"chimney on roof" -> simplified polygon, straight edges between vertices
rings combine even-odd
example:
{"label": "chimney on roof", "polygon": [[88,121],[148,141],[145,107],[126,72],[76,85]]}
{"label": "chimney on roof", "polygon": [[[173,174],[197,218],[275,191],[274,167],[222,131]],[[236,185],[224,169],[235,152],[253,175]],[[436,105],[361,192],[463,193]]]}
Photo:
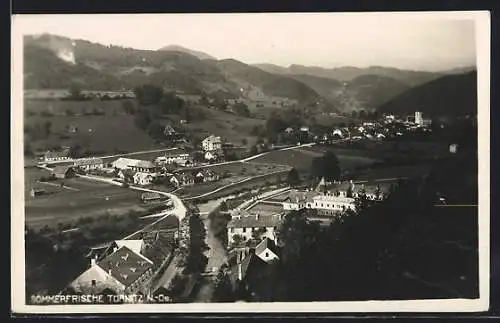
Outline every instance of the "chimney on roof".
{"label": "chimney on roof", "polygon": [[96,265],[97,256],[93,256],[95,257],[92,257],[90,262],[91,266],[92,267]]}
{"label": "chimney on roof", "polygon": [[110,275],[112,275],[112,271],[110,268],[108,271],[108,275],[112,276]]}
{"label": "chimney on roof", "polygon": [[113,253],[117,251],[118,249],[118,247],[114,247],[113,249]]}

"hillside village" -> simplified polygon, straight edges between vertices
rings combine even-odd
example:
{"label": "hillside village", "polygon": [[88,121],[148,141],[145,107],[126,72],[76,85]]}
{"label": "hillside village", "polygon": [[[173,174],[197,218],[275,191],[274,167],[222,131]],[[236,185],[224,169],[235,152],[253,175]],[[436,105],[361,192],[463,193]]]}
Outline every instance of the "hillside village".
{"label": "hillside village", "polygon": [[[156,51],[133,50],[50,35],[25,37],[25,60],[31,60],[25,73],[25,197],[28,294],[114,295],[120,303],[259,302],[325,299],[348,300],[353,285],[363,299],[379,299],[382,285],[394,278],[400,286],[390,292],[394,299],[417,290],[417,296],[446,295],[453,285],[463,298],[475,296],[474,268],[463,266],[464,259],[473,258],[477,249],[470,225],[476,211],[460,211],[454,221],[443,206],[467,203],[477,204],[477,169],[477,109],[466,101],[458,103],[456,111],[448,113],[464,90],[444,108],[434,108],[447,99],[437,90],[450,82],[467,86],[476,73],[445,74],[370,68],[354,70],[343,79],[335,80],[330,76],[341,71],[323,69],[321,73],[300,65],[284,69],[267,65],[252,66],[231,59],[218,61],[209,55],[175,46]],[[448,277],[444,273],[427,279],[441,282],[426,284],[411,277],[430,276],[424,267],[408,258],[408,253],[420,253],[420,247],[430,260],[436,255],[436,269],[453,262],[458,269]],[[408,106],[404,104],[417,93],[425,93],[436,102]],[[432,253],[427,244],[443,244],[443,253]],[[442,241],[462,240],[465,247],[459,248]],[[55,276],[62,263],[68,270]],[[86,75],[77,82],[71,82],[79,74]],[[308,283],[319,291],[315,296]],[[61,55],[62,49],[75,55]],[[440,228],[438,233],[427,228]],[[386,76],[373,77],[378,72]]]}

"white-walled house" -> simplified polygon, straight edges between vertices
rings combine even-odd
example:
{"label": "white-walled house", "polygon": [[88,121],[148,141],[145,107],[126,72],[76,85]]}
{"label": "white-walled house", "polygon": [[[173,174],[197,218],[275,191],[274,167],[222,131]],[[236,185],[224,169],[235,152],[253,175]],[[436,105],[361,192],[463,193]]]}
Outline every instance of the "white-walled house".
{"label": "white-walled house", "polygon": [[156,167],[153,163],[149,161],[133,159],[125,158],[119,158],[112,163],[112,167],[115,168],[122,170],[125,169],[129,169],[135,171],[135,172],[154,173],[156,172]]}
{"label": "white-walled house", "polygon": [[163,156],[158,157],[155,161],[160,164],[162,163],[167,164],[175,163],[180,164],[192,160],[192,158],[189,153],[188,153],[181,149],[176,149],[172,151],[169,151]]}
{"label": "white-walled house", "polygon": [[80,158],[82,159],[78,159],[74,160],[74,166],[82,170],[86,171],[102,169],[104,168],[104,163],[102,159],[100,158]]}
{"label": "white-walled house", "polygon": [[204,151],[220,151],[222,148],[222,138],[219,136],[210,135],[209,137],[205,138],[202,142],[202,147]]}
{"label": "white-walled house", "polygon": [[255,251],[255,255],[267,263],[274,261],[279,259],[279,250],[274,241],[266,237],[256,246]]}
{"label": "white-walled house", "polygon": [[260,238],[268,238],[272,240],[277,239],[277,230],[281,224],[283,215],[278,213],[268,214],[260,214],[241,210],[237,210],[232,214],[232,218],[228,224],[228,241],[232,243],[234,235],[239,235],[243,237],[243,241],[247,241],[253,238],[253,231],[260,230]]}
{"label": "white-walled house", "polygon": [[141,290],[148,281],[153,276],[153,262],[135,250],[133,250],[125,244],[118,247],[110,254],[100,261],[96,259],[92,258],[90,267],[72,282],[69,286],[77,292],[91,295],[101,293],[106,290],[110,290],[116,294],[123,294],[127,295],[134,294]]}
{"label": "white-walled house", "polygon": [[154,178],[154,177],[151,173],[137,172],[133,175],[133,180],[135,185],[136,184],[143,186],[149,185],[153,182]]}

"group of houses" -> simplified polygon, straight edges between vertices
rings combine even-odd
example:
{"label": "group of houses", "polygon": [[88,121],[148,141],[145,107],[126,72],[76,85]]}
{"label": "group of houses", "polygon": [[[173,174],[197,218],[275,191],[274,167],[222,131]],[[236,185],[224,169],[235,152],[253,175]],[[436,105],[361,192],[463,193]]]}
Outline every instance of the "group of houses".
{"label": "group of houses", "polygon": [[290,191],[289,195],[282,201],[283,210],[287,211],[307,209],[312,209],[317,210],[318,215],[327,216],[338,216],[349,210],[356,211],[355,200],[364,195],[368,200],[377,201],[381,201],[388,197],[390,190],[390,184],[386,183],[368,184],[370,183],[357,184],[351,182],[328,182],[322,179],[315,190],[304,190],[306,191],[294,190]]}
{"label": "group of houses", "polygon": [[220,180],[220,175],[209,169],[205,168],[195,171],[186,171],[180,172],[170,175],[169,181],[174,187],[178,188],[180,187],[191,186],[195,184],[214,182]]}

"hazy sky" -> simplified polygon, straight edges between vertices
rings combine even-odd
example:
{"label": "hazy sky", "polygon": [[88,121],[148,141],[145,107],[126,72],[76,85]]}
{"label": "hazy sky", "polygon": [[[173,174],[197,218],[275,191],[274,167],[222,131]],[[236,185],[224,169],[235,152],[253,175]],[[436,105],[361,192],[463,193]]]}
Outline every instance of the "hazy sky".
{"label": "hazy sky", "polygon": [[106,44],[118,45],[140,49],[157,49],[167,45],[174,44],[205,52],[220,59],[233,58],[248,63],[272,63],[284,66],[292,64],[313,65],[326,67],[379,65],[413,69],[438,70],[475,64],[476,54],[474,21],[460,16],[447,15],[446,17],[415,13],[349,14],[220,14],[90,15],[28,15],[15,17],[22,34],[49,33]]}

